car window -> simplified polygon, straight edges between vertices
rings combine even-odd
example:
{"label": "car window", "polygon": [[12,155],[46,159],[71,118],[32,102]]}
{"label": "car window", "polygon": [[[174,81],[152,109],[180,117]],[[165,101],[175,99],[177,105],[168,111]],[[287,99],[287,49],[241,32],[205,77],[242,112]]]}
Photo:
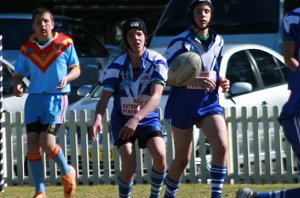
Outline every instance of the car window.
{"label": "car window", "polygon": [[12,71],[8,66],[3,63],[3,74],[2,72],[3,76],[3,94],[4,96],[8,95],[13,94],[13,82]]}
{"label": "car window", "polygon": [[254,90],[258,88],[258,83],[254,73],[254,71],[249,58],[246,53],[246,51],[242,50],[231,55],[228,62],[226,74],[226,78],[230,80],[231,84],[235,83],[236,82],[247,82],[251,84]]}
{"label": "car window", "polygon": [[103,86],[98,85],[98,87],[97,85],[91,94],[91,98],[100,98],[103,90]]}
{"label": "car window", "polygon": [[[13,82],[13,78],[12,73],[13,75],[13,69],[3,62],[2,61],[3,71],[2,69],[3,81],[2,83],[3,87],[3,97],[14,94],[13,93],[13,88],[14,84]],[[24,91],[26,92],[27,87],[25,83],[23,81],[23,86],[25,89]]]}
{"label": "car window", "polygon": [[257,66],[264,84],[266,86],[274,85],[280,83],[284,83],[286,80],[287,67],[279,60],[277,58],[270,54],[261,50],[251,49],[253,50],[249,50],[252,56],[256,62]]}
{"label": "car window", "polygon": [[3,49],[6,50],[19,50],[21,46],[28,38],[33,32],[31,22],[31,20],[26,20],[6,19],[0,19],[0,35],[3,35],[3,41],[2,39],[3,45]]}

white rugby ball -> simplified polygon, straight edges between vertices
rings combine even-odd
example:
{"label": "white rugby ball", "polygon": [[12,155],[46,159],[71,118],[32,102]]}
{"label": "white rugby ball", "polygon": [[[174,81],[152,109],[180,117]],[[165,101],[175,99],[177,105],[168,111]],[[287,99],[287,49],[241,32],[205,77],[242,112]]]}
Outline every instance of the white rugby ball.
{"label": "white rugby ball", "polygon": [[169,66],[168,75],[168,82],[170,85],[177,86],[186,86],[189,82],[189,81],[193,79],[200,73],[202,66],[202,62],[201,57],[197,53],[191,52],[186,52],[181,54],[174,59]]}

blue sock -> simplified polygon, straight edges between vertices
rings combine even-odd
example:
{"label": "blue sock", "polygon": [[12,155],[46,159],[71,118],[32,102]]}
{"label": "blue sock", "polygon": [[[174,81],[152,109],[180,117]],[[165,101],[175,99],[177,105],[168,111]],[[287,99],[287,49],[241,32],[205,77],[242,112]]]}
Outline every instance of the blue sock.
{"label": "blue sock", "polygon": [[71,172],[71,170],[63,153],[62,150],[59,145],[56,145],[55,149],[52,153],[47,155],[50,158],[55,161],[60,168],[62,173],[62,175],[65,175]]}
{"label": "blue sock", "polygon": [[218,166],[212,165],[211,168],[211,172],[210,170],[211,176],[211,183],[212,187],[211,194],[211,198],[221,198],[223,187],[226,175],[227,175],[227,167],[225,166]]}
{"label": "blue sock", "polygon": [[164,180],[165,172],[160,173],[156,172],[152,167],[151,176],[151,193],[150,198],[159,198],[160,196],[160,191],[161,191]]}
{"label": "blue sock", "polygon": [[165,198],[175,198],[176,196],[176,194],[179,189],[181,182],[181,180],[177,181],[175,181],[171,179],[167,176],[165,179],[166,187],[166,191],[164,197]]}
{"label": "blue sock", "polygon": [[131,192],[133,184],[133,181],[128,182],[130,183],[124,183],[118,176],[117,180],[119,187],[119,198],[130,198],[131,196]]}
{"label": "blue sock", "polygon": [[40,153],[35,153],[37,154],[27,154],[27,156],[28,164],[32,174],[35,187],[36,192],[41,192],[45,193],[46,189],[45,188],[44,169]]}
{"label": "blue sock", "polygon": [[291,198],[298,197],[300,193],[300,188],[297,188],[293,189],[289,189],[281,190],[270,192],[258,192],[256,196],[254,197],[257,198]]}
{"label": "blue sock", "polygon": [[271,193],[273,192],[257,192],[256,196],[254,197],[257,198],[270,198],[271,197]]}

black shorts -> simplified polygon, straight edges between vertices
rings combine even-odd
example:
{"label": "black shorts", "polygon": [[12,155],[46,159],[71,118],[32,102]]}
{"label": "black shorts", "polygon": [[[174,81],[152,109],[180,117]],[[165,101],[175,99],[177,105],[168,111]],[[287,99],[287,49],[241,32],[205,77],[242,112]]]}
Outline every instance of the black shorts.
{"label": "black shorts", "polygon": [[37,121],[32,123],[26,124],[26,132],[29,133],[33,132],[38,133],[45,132],[52,133],[50,134],[56,135],[57,131],[61,124],[52,124],[54,123],[48,124],[44,124],[40,122],[42,121]]}
{"label": "black shorts", "polygon": [[114,145],[118,147],[118,148],[123,145],[129,142],[130,142],[133,144],[134,144],[136,139],[138,140],[138,146],[143,149],[146,148],[148,140],[154,137],[162,137],[163,139],[162,131],[158,130],[150,130],[154,128],[150,127],[144,127],[138,126],[133,136],[128,139],[123,140],[120,138],[119,137],[116,141],[115,139]]}

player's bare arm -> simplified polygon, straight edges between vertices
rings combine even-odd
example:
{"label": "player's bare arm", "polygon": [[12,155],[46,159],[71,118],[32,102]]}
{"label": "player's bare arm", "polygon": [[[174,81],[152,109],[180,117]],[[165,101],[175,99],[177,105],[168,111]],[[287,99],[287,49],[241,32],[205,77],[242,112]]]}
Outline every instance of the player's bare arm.
{"label": "player's bare arm", "polygon": [[227,79],[223,77],[220,77],[220,87],[222,88],[222,92],[224,93],[229,91],[230,87],[230,81]]}
{"label": "player's bare arm", "polygon": [[79,77],[81,72],[79,67],[78,67],[71,69],[71,70],[68,75],[62,78],[59,85],[58,84],[57,89],[62,89],[70,82],[78,78]]}
{"label": "player's bare arm", "polygon": [[299,67],[299,63],[297,59],[295,57],[295,42],[288,41],[284,41],[283,43],[284,59],[285,63],[288,67],[290,70],[295,71]]}
{"label": "player's bare arm", "polygon": [[13,92],[14,90],[14,95],[18,97],[24,96],[23,95],[24,89],[23,85],[23,81],[22,81],[24,77],[23,75],[22,77],[22,75],[18,73],[14,73],[13,76],[14,88]]}
{"label": "player's bare arm", "polygon": [[105,114],[107,106],[108,103],[112,95],[112,92],[109,92],[104,90],[102,93],[101,97],[97,104],[95,114],[95,118],[92,127],[92,139],[93,141],[97,141],[97,133],[102,133],[103,129],[102,119]]}

